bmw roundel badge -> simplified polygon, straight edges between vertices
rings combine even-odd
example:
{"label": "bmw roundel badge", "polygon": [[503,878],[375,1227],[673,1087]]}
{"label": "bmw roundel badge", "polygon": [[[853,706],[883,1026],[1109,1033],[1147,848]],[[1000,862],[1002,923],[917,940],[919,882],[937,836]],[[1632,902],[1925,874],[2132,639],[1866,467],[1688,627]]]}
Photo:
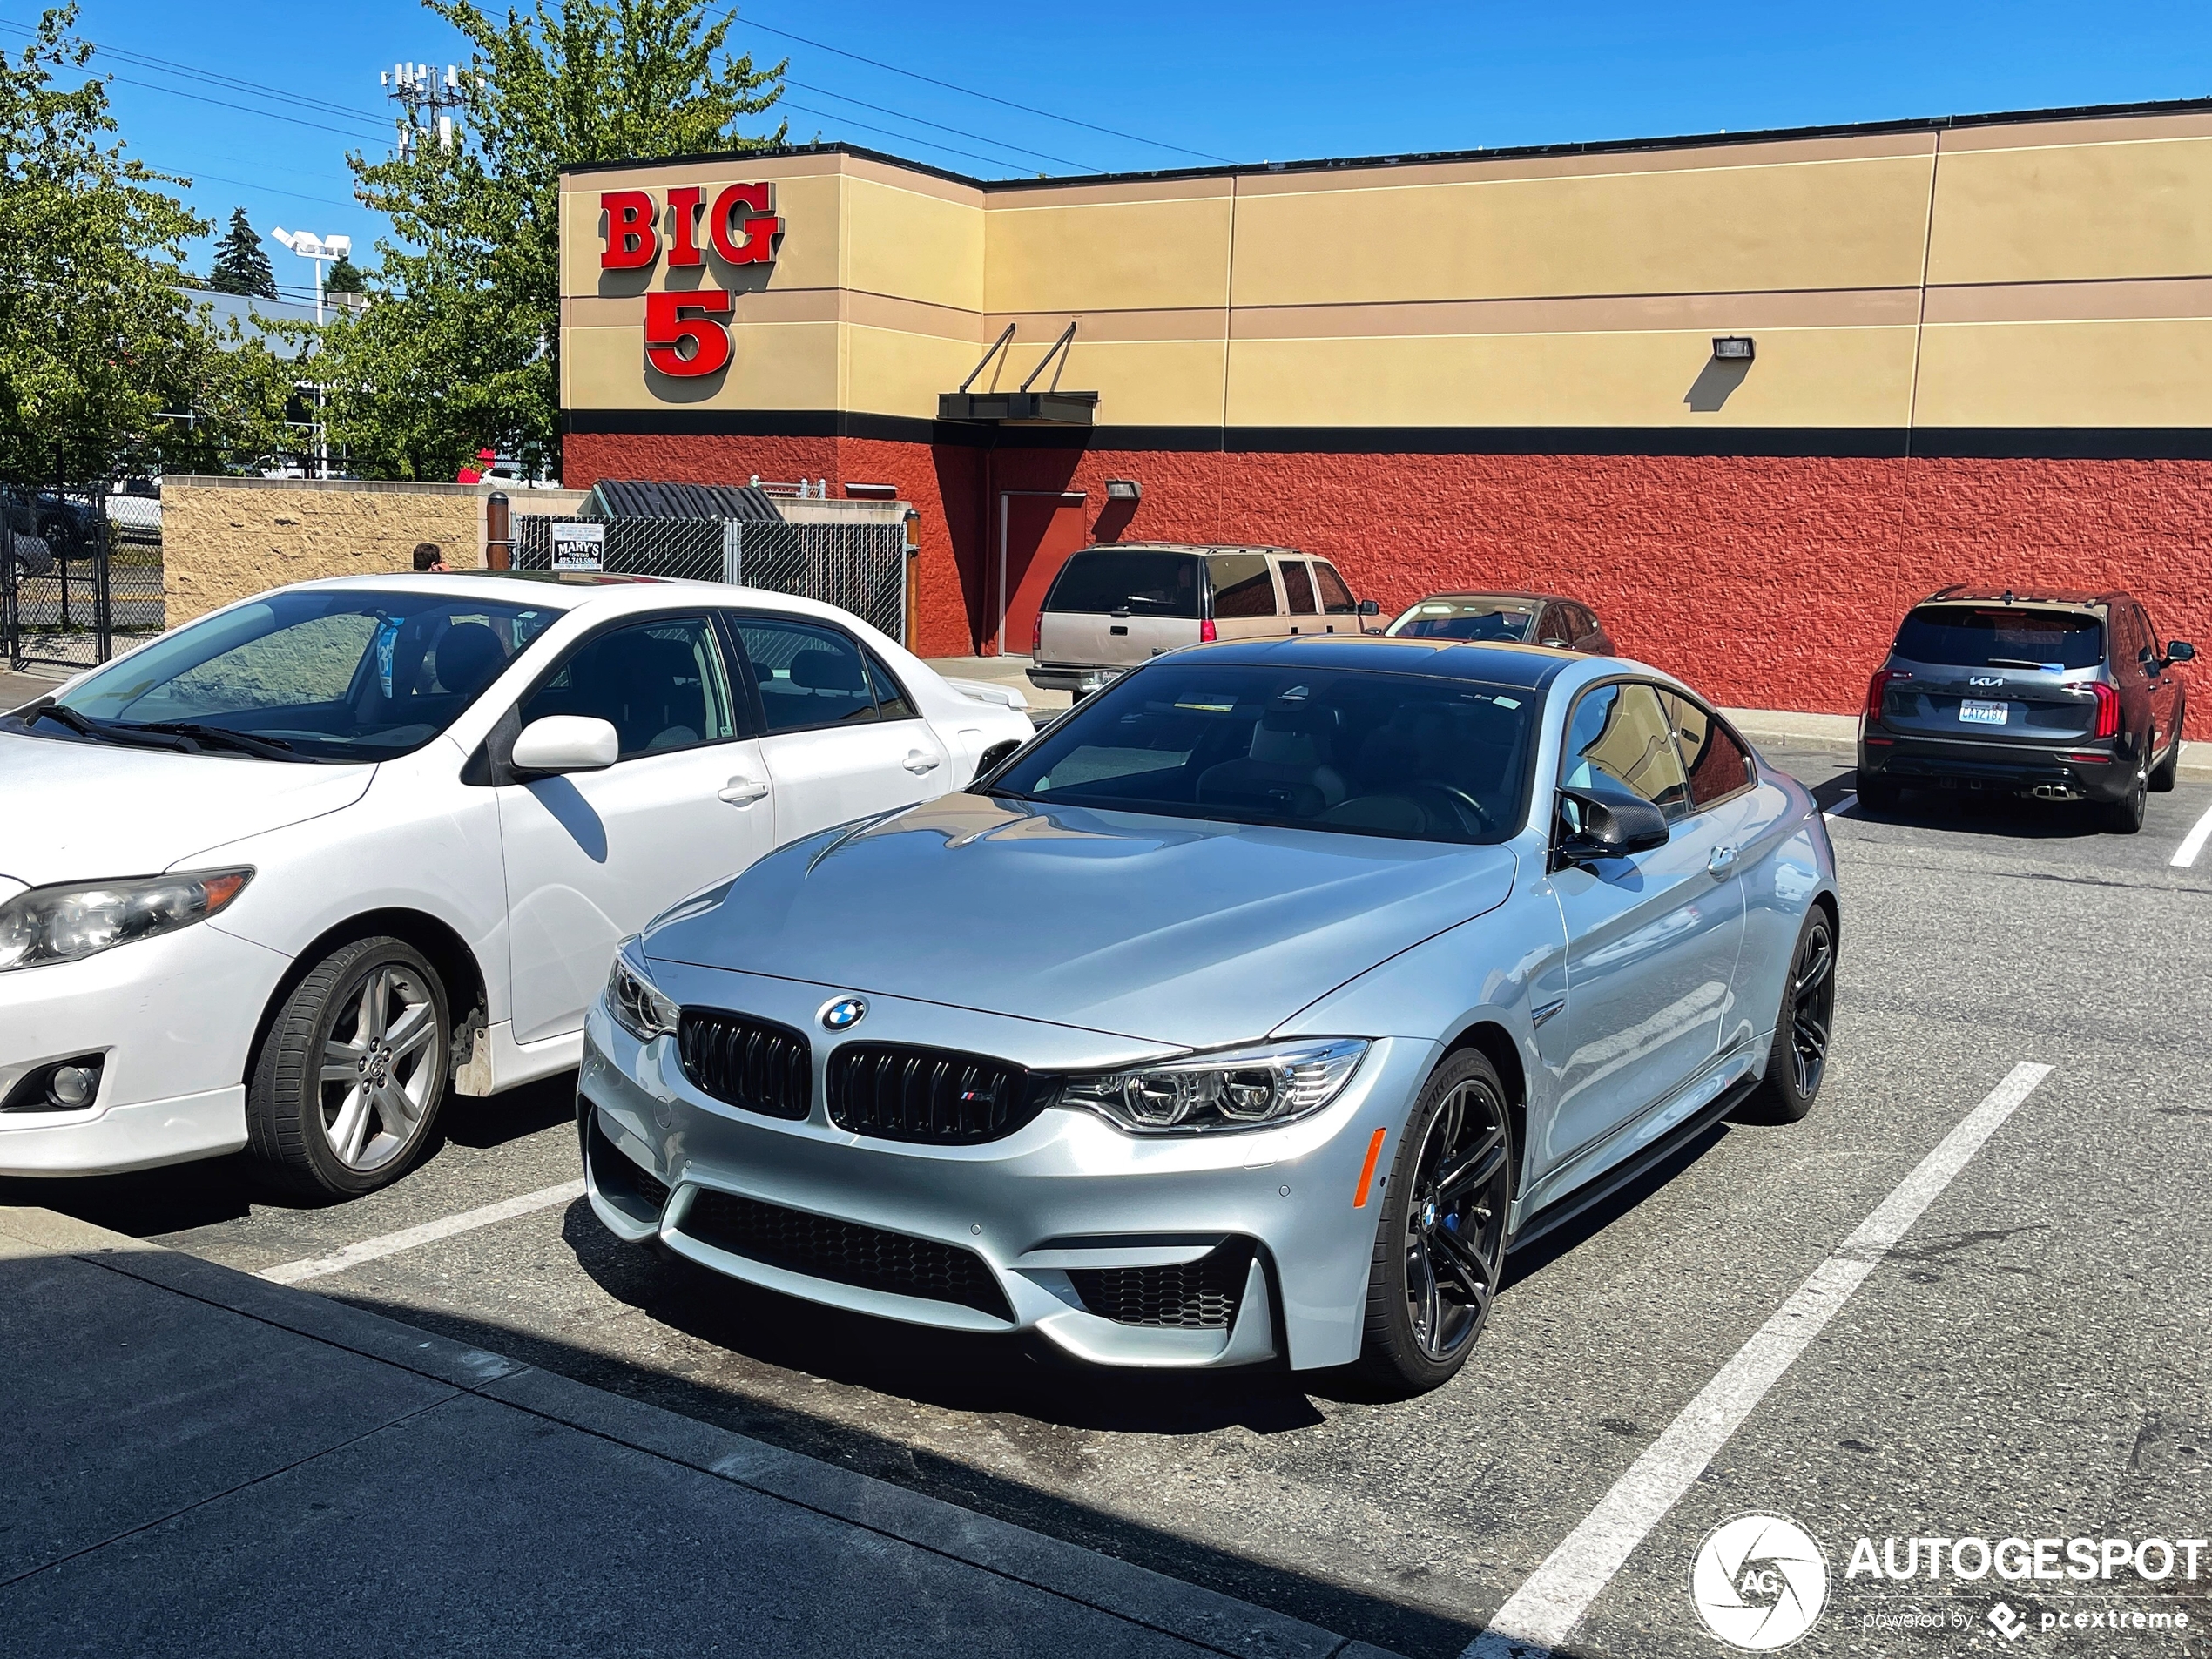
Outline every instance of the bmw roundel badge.
{"label": "bmw roundel badge", "polygon": [[846,996],[834,1000],[825,1006],[819,1015],[820,1024],[831,1031],[843,1031],[857,1024],[866,1015],[867,1006],[863,999],[854,996]]}

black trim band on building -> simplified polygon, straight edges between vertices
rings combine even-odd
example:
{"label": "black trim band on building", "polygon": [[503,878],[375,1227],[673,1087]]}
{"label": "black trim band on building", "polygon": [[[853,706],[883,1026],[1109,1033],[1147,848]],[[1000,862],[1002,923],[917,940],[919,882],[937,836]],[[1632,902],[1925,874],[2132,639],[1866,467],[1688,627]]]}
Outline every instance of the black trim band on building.
{"label": "black trim band on building", "polygon": [[563,430],[575,435],[850,438],[968,448],[1278,454],[1553,455],[1880,459],[2212,460],[2212,428],[1818,428],[1318,427],[1101,426],[1089,428],[986,426],[837,410],[715,410],[670,409],[566,411]]}

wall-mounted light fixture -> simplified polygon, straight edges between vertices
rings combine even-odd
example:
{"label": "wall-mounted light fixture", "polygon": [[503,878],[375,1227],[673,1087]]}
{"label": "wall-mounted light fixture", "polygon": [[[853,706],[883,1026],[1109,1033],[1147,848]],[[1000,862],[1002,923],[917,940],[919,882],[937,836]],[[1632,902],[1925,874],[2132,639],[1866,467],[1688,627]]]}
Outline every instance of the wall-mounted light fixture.
{"label": "wall-mounted light fixture", "polygon": [[848,498],[872,499],[893,499],[897,496],[897,486],[890,483],[856,482],[847,482],[842,486]]}
{"label": "wall-mounted light fixture", "polygon": [[1716,361],[1749,362],[1754,360],[1755,341],[1749,336],[1724,336],[1713,338],[1712,354]]}
{"label": "wall-mounted light fixture", "polygon": [[1121,479],[1108,479],[1105,485],[1106,498],[1110,502],[1125,502],[1133,503],[1141,502],[1142,493],[1140,483],[1135,481]]}

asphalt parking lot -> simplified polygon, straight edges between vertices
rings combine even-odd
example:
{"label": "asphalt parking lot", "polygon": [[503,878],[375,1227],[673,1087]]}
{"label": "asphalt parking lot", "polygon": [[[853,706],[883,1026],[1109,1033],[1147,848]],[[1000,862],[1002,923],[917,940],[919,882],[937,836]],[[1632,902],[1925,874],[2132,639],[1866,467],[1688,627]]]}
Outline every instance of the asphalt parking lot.
{"label": "asphalt parking lot", "polygon": [[[1452,1386],[1420,1400],[1376,1406],[1312,1375],[1084,1373],[1020,1343],[914,1332],[783,1301],[616,1244],[580,1201],[568,1080],[449,1112],[447,1146],[393,1190],[323,1211],[262,1204],[228,1162],[91,1183],[1,1183],[0,1202],[44,1204],[354,1303],[607,1388],[877,1474],[1418,1656],[1460,1654],[1566,1540],[1590,1548],[1550,1575],[1588,1602],[1572,1649],[1594,1655],[1715,1654],[1687,1588],[1692,1556],[1716,1523],[1747,1510],[1791,1517],[1820,1543],[1829,1564],[1826,1613],[1801,1644],[1804,1653],[2212,1652],[2212,1550],[2195,1580],[1893,1580],[1845,1571],[1858,1538],[2203,1537],[2212,1494],[2212,1245],[2201,1222],[2212,1116],[2212,851],[2173,861],[2212,805],[2212,784],[2154,796],[2140,836],[2103,836],[2064,806],[1922,797],[1892,819],[1856,813],[1845,757],[1769,748],[1830,805],[1844,893],[1837,1052],[1823,1098],[1799,1125],[1724,1124],[1615,1204],[1521,1255],[1476,1357]],[[1684,1409],[1743,1370],[1738,1352],[1838,1259],[1864,1271],[1771,1386],[1736,1391],[1740,1427],[1685,1462]],[[1846,1243],[1969,1117],[1988,1128],[1912,1224],[1885,1252]],[[1685,1489],[1677,1503],[1622,1523],[1622,1479],[1660,1458]],[[2079,1634],[2041,1621],[2106,1608],[2188,1615],[2188,1629]],[[2024,1623],[2011,1639],[1987,1622],[2000,1598]]]}

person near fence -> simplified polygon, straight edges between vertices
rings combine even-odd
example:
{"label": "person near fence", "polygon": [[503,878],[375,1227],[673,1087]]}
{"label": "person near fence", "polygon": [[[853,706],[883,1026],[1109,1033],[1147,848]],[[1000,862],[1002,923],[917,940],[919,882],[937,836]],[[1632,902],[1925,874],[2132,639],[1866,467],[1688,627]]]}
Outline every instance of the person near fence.
{"label": "person near fence", "polygon": [[451,570],[446,562],[440,544],[425,542],[417,544],[413,553],[413,568],[418,573],[446,573]]}

